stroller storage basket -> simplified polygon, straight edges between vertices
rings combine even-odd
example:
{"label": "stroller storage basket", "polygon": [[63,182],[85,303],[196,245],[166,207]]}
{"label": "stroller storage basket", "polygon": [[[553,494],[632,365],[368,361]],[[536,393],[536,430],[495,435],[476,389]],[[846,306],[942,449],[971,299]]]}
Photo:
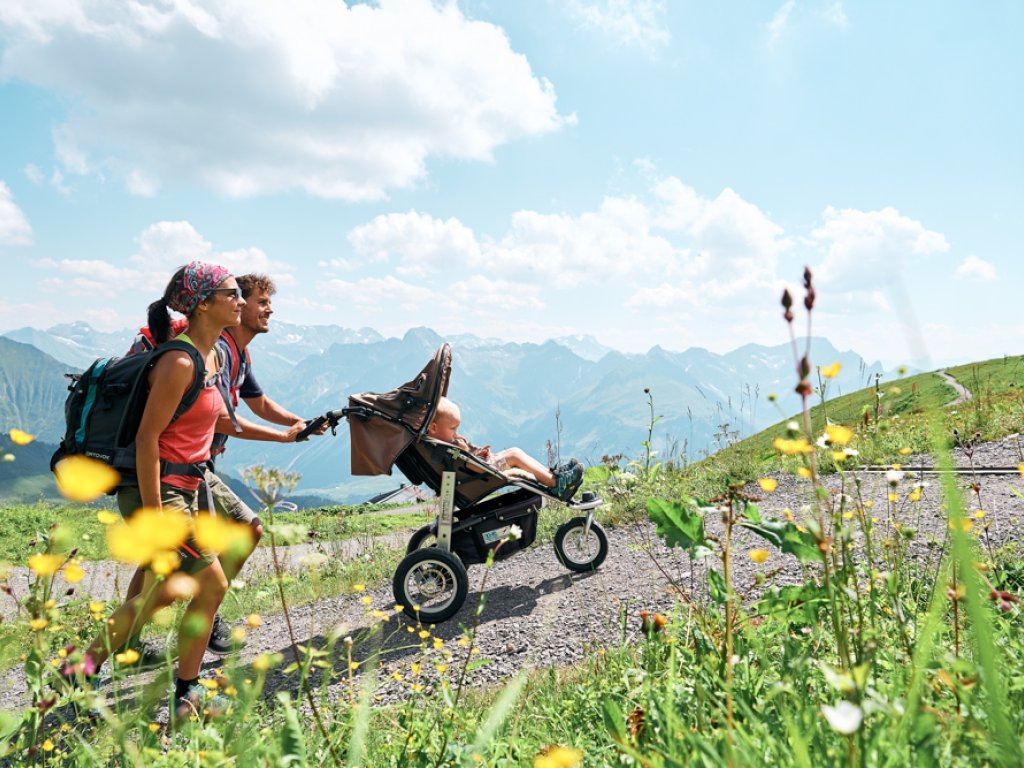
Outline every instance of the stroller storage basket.
{"label": "stroller storage basket", "polygon": [[503,542],[495,555],[495,560],[502,560],[530,546],[536,537],[539,510],[543,498],[525,489],[518,489],[512,492],[506,493],[456,513],[457,522],[452,532],[452,549],[466,565],[485,563],[489,553],[497,547],[508,535],[513,524],[521,529],[520,539]]}

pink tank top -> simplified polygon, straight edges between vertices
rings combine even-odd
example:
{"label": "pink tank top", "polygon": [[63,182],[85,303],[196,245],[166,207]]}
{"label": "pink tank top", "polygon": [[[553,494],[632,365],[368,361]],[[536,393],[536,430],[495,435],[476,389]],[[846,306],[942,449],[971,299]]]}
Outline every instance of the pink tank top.
{"label": "pink tank top", "polygon": [[[158,440],[160,460],[188,464],[205,461],[210,458],[210,448],[217,421],[223,406],[223,400],[216,386],[217,377],[213,377],[203,388],[194,404],[162,432]],[[201,478],[181,475],[161,475],[161,482],[189,491],[196,491],[202,483]]]}

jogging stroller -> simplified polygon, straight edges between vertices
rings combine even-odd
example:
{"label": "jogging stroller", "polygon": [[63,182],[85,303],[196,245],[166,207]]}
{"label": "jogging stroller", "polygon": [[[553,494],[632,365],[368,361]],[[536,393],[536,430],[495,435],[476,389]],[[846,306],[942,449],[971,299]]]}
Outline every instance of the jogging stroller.
{"label": "jogging stroller", "polygon": [[[466,565],[485,563],[493,550],[495,559],[505,559],[533,543],[537,531],[538,511],[546,499],[557,500],[550,489],[514,471],[504,473],[457,446],[425,436],[440,397],[447,394],[452,362],[451,346],[444,344],[415,379],[390,392],[351,395],[348,407],[314,418],[299,439],[327,423],[334,429],[343,417],[349,419],[352,475],[390,475],[394,465],[414,484],[425,484],[439,496],[438,519],[414,532],[393,578],[394,597],[406,614],[425,623],[442,622],[457,613],[467,597],[469,585]],[[559,561],[572,571],[587,572],[597,569],[608,554],[608,541],[603,529],[593,520],[593,511],[603,503],[595,493],[583,493],[579,502],[568,502],[568,506],[585,514],[573,518],[559,528],[553,542]],[[513,525],[519,528],[520,538],[512,538]]]}

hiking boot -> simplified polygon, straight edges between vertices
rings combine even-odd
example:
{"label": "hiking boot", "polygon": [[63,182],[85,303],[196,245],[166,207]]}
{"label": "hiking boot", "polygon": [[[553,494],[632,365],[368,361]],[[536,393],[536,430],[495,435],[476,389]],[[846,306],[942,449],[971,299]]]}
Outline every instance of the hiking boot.
{"label": "hiking boot", "polygon": [[232,639],[232,634],[230,629],[224,621],[216,614],[213,622],[209,642],[207,647],[209,651],[222,656],[244,647],[245,640],[236,641]]}
{"label": "hiking boot", "polygon": [[213,720],[229,713],[231,702],[226,696],[216,692],[216,686],[210,687],[203,684],[212,682],[200,678],[189,686],[183,694],[174,696],[171,714],[175,721],[180,722],[190,719],[206,721]]}
{"label": "hiking boot", "polygon": [[555,473],[556,484],[552,489],[553,494],[560,500],[564,502],[568,502],[576,492],[582,484],[584,471],[582,465],[574,459],[572,463],[567,467]]}

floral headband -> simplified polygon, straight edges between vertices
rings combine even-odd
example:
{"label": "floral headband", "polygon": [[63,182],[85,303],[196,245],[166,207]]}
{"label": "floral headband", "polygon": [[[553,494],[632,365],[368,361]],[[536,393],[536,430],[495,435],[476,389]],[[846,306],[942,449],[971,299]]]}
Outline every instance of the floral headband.
{"label": "floral headband", "polygon": [[180,287],[166,298],[168,305],[171,309],[187,316],[193,312],[200,302],[204,299],[226,279],[232,276],[229,270],[221,266],[197,261],[193,261],[184,267]]}

